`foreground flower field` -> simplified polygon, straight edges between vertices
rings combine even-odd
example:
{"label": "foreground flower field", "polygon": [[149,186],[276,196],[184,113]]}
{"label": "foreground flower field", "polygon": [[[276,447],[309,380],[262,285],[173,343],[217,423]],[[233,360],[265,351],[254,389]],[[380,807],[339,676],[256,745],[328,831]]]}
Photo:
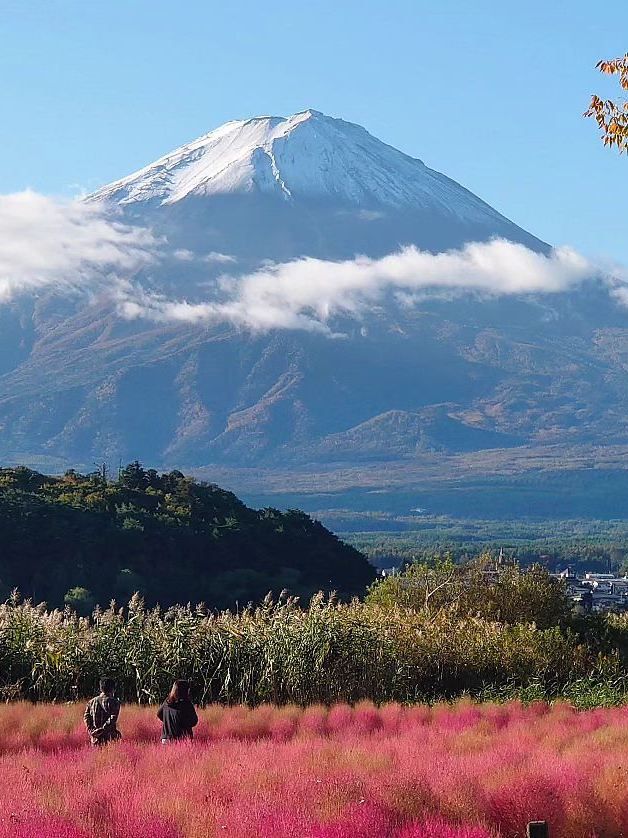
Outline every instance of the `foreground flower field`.
{"label": "foreground flower field", "polygon": [[528,820],[548,819],[552,838],[610,838],[628,835],[628,707],[577,712],[566,705],[478,705],[462,702],[454,706],[410,707],[390,705],[377,709],[371,705],[299,708],[262,706],[255,709],[210,707],[203,711],[195,743],[161,746],[154,708],[124,707],[120,718],[124,741],[97,751],[87,746],[81,719],[83,705],[5,705],[0,707],[0,836],[15,838],[88,838],[93,835],[115,838],[205,838],[211,836],[278,838],[484,838],[523,836]]}

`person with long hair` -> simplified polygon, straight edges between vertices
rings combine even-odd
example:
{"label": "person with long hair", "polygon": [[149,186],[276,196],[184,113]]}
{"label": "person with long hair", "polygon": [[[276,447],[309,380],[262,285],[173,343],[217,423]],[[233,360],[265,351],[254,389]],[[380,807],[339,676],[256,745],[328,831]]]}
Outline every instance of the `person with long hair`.
{"label": "person with long hair", "polygon": [[174,682],[168,696],[159,709],[157,715],[162,723],[162,743],[167,743],[171,741],[185,739],[193,739],[193,728],[198,724],[198,717],[190,696],[190,685],[187,680],[179,679]]}

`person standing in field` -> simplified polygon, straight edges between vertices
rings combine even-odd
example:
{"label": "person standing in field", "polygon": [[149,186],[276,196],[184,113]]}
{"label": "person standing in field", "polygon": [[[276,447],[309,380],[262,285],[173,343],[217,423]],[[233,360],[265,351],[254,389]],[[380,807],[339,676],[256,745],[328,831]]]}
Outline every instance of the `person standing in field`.
{"label": "person standing in field", "polygon": [[168,696],[157,712],[157,716],[162,723],[162,745],[174,740],[193,739],[193,728],[198,724],[198,717],[195,709],[190,699],[190,686],[187,680],[180,679],[175,681]]}
{"label": "person standing in field", "polygon": [[110,678],[102,678],[100,682],[100,694],[89,701],[85,710],[84,719],[90,738],[92,746],[98,747],[120,739],[121,734],[117,727],[117,722],[120,710],[120,702],[115,696],[115,681]]}

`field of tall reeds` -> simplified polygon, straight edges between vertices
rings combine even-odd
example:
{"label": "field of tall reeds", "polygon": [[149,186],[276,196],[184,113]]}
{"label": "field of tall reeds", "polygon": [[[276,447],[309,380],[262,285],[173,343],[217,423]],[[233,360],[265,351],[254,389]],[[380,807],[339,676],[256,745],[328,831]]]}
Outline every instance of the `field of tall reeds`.
{"label": "field of tall reeds", "polygon": [[0,706],[0,838],[212,838],[217,835],[232,838],[520,838],[529,820],[548,819],[552,838],[619,838],[628,834],[628,707],[577,712],[567,704],[476,704],[466,700],[453,705],[413,706],[363,704],[307,707],[262,705],[257,708],[210,706],[201,711],[197,737],[192,743],[159,744],[160,730],[153,707],[123,706],[120,718],[123,741],[98,749],[89,748],[81,722],[83,704],[56,705],[19,703]]}
{"label": "field of tall reeds", "polygon": [[478,617],[462,617],[446,609],[420,612],[359,602],[344,605],[318,596],[305,610],[292,600],[270,601],[238,613],[212,613],[188,607],[146,610],[137,596],[123,609],[112,607],[88,618],[12,600],[0,606],[0,700],[74,700],[94,693],[100,675],[115,677],[123,699],[140,703],[154,702],[164,695],[175,676],[191,679],[198,703],[297,704],[355,702],[367,699],[377,703],[431,701],[463,694],[482,695],[488,690],[527,688],[532,682],[542,695],[558,695],[575,679],[588,677],[592,672],[614,674],[619,664],[612,654],[605,657],[581,642],[574,631],[556,627],[541,629],[532,623],[501,623]]}

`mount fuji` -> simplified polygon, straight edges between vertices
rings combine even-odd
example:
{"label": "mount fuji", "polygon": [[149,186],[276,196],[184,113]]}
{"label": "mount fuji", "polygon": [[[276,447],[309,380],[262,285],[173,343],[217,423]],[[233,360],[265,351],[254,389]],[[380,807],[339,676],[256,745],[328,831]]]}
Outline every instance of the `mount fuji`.
{"label": "mount fuji", "polygon": [[[410,305],[385,292],[358,316],[346,310],[336,314],[335,337],[298,328],[244,328],[232,319],[164,316],[122,316],[119,301],[102,294],[68,299],[53,291],[0,307],[0,459],[56,468],[138,458],[154,466],[188,468],[218,479],[251,498],[294,497],[287,491],[337,494],[328,503],[371,507],[389,493],[389,507],[403,510],[448,477],[453,489],[441,505],[444,512],[464,480],[525,475],[595,467],[608,456],[614,462],[628,442],[628,333],[623,312],[595,282],[553,293],[459,294],[446,290],[415,294]],[[124,280],[150,300],[175,300],[194,312],[240,279],[280,265],[314,258],[323,266],[343,260],[379,260],[409,247],[434,255],[499,238],[544,257],[552,249],[450,178],[382,142],[357,125],[310,110],[286,118],[266,117],[230,122],[87,197],[86,204],[128,226],[149,229],[160,246],[159,256]]]}
{"label": "mount fuji", "polygon": [[120,207],[128,218],[151,224],[176,244],[200,248],[211,245],[232,251],[256,263],[266,258],[287,259],[305,255],[326,258],[352,258],[357,252],[377,257],[409,242],[436,251],[497,235],[537,248],[543,245],[456,182],[373,137],[360,126],[310,110],[285,118],[267,117],[231,122],[173,151],[139,171],[100,189],[86,200]]}
{"label": "mount fuji", "polygon": [[481,200],[450,179],[375,138],[360,126],[327,116],[317,111],[308,110],[288,118],[268,117],[229,122],[197,140],[171,152],[143,169],[100,190],[92,196],[91,200],[108,200],[123,205],[155,201],[161,206],[178,203],[193,196],[206,198],[219,195],[257,193],[276,196],[288,201],[299,199],[330,200],[357,206],[385,206],[408,209],[423,208],[487,226],[504,223],[505,219]]}

